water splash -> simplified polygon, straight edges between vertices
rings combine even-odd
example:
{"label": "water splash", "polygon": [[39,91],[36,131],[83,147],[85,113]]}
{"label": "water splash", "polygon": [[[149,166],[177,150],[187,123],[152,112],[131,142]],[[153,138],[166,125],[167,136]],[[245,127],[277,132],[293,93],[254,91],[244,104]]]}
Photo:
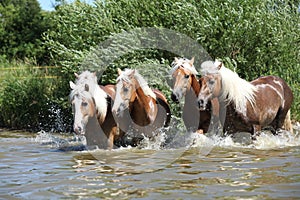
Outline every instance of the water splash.
{"label": "water splash", "polygon": [[57,104],[50,102],[45,105],[48,107],[47,112],[43,113],[40,113],[40,120],[39,129],[41,130],[45,130],[51,132],[55,132],[59,133],[66,132],[70,131],[72,127],[71,124],[71,119],[66,114],[64,110]]}
{"label": "water splash", "polygon": [[155,137],[151,138],[145,137],[144,138],[141,142],[140,146],[144,149],[148,149],[157,150],[161,149],[164,145],[166,141],[167,135],[165,130],[159,130]]}
{"label": "water splash", "polygon": [[269,131],[264,131],[251,142],[253,143],[247,145],[235,142],[231,136],[221,137],[217,136],[213,136],[209,138],[204,135],[195,133],[192,134],[193,142],[191,146],[199,149],[200,154],[204,155],[210,152],[207,150],[211,150],[215,147],[228,148],[249,148],[263,150],[269,150],[296,146],[300,146],[300,139],[299,128],[294,135],[287,131],[278,131],[275,135],[270,133]]}
{"label": "water splash", "polygon": [[[187,149],[191,148],[195,148],[199,150],[199,155],[207,156],[214,148],[241,148],[250,149],[267,150],[290,147],[296,146],[300,146],[300,123],[294,125],[294,134],[284,130],[279,131],[274,135],[267,131],[263,131],[260,135],[256,137],[256,140],[251,140],[251,143],[242,143],[238,142],[231,136],[222,137],[214,135],[212,137],[208,137],[202,134],[196,133],[187,133],[186,131],[173,128],[159,130],[155,137],[151,138],[145,137],[137,148],[145,150],[162,150],[179,149],[183,148]],[[39,131],[34,141],[45,145],[49,145],[53,148],[66,151],[68,150],[75,151],[80,150],[80,151],[90,149],[85,147],[86,143],[85,137],[81,136],[66,134],[57,134],[44,131]],[[121,151],[130,149],[132,147],[128,146],[117,149]]]}
{"label": "water splash", "polygon": [[36,137],[34,139],[35,142],[43,145],[47,145],[51,147],[52,148],[64,151],[81,151],[87,149],[85,148],[86,142],[85,137],[81,137],[76,135],[70,136],[72,135],[62,134],[56,134],[49,132],[47,132],[42,130],[38,132]]}
{"label": "water splash", "polygon": [[272,149],[283,148],[287,147],[298,146],[300,145],[300,136],[299,138],[298,134],[293,134],[287,131],[280,131],[275,135],[271,134],[267,132],[262,132],[258,138],[253,143],[254,148],[259,149],[265,149],[263,150]]}

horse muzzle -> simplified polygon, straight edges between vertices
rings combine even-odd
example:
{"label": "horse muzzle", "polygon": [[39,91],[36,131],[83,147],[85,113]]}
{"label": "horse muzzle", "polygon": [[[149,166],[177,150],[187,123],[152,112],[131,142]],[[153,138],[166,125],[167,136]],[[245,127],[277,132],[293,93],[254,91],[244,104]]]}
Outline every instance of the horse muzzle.
{"label": "horse muzzle", "polygon": [[200,111],[202,111],[206,110],[206,104],[203,99],[199,99],[201,100],[198,100],[198,106]]}
{"label": "horse muzzle", "polygon": [[173,92],[172,91],[171,97],[172,101],[176,102],[174,103],[179,103],[179,100],[178,95],[177,95]]}

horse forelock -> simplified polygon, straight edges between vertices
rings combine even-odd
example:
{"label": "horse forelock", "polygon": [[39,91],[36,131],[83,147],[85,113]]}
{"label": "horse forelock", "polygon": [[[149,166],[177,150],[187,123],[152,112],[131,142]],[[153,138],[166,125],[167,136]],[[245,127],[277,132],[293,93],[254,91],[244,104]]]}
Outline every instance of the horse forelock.
{"label": "horse forelock", "polygon": [[75,97],[84,98],[88,100],[92,100],[93,98],[92,94],[86,91],[83,91],[78,88],[74,89],[73,89],[70,94],[69,97],[69,98],[71,102]]}
{"label": "horse forelock", "polygon": [[97,84],[97,78],[94,73],[93,73],[89,71],[85,71],[80,74],[78,76],[75,82],[77,84],[75,85],[82,84],[89,82],[89,83],[93,83]]}
{"label": "horse forelock", "polygon": [[179,67],[182,67],[187,70],[191,73],[195,75],[198,75],[198,73],[194,66],[195,65],[190,65],[190,60],[186,58],[179,58],[176,60],[174,60],[171,64],[172,69],[170,70],[170,74],[174,74],[174,72],[178,70]]}
{"label": "horse forelock", "polygon": [[[85,71],[80,74],[78,79],[76,81],[76,87],[71,91],[70,96],[70,100],[74,98],[74,95],[78,94],[76,95],[86,96],[86,92],[90,93],[91,97],[93,97],[95,101],[95,104],[96,108],[101,115],[105,115],[107,111],[107,95],[104,90],[102,90],[99,86],[97,82],[97,78],[94,73],[87,71]],[[86,91],[86,85],[88,85],[90,91]]]}
{"label": "horse forelock", "polygon": [[219,71],[222,81],[222,98],[229,102],[233,102],[237,111],[244,113],[246,112],[247,101],[248,102],[253,106],[251,107],[253,107],[255,103],[255,97],[257,89],[254,85],[247,81],[239,77],[238,74],[223,66],[222,66]]}
{"label": "horse forelock", "polygon": [[[146,96],[150,96],[155,99],[156,99],[156,95],[154,93],[148,85],[148,84],[144,78],[139,74],[137,70],[135,70],[134,73],[134,77],[137,82],[143,91]],[[120,84],[121,80],[126,82],[130,82],[131,80],[129,76],[133,73],[133,70],[131,69],[125,69],[125,70],[117,79],[117,84]]]}
{"label": "horse forelock", "polygon": [[218,72],[218,68],[216,64],[214,62],[210,61],[206,61],[201,64],[200,72],[202,76],[206,76],[208,74],[217,74]]}

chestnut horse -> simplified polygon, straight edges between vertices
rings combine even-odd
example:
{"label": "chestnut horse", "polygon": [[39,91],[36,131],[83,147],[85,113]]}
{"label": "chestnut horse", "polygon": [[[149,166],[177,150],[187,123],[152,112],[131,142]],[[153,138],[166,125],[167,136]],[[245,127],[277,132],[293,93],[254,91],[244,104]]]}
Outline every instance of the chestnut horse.
{"label": "chestnut horse", "polygon": [[106,86],[99,86],[97,83],[97,79],[96,74],[86,71],[79,75],[75,74],[77,79],[76,84],[70,81],[70,86],[72,90],[70,94],[70,98],[74,115],[74,123],[73,127],[76,134],[81,134],[86,136],[87,146],[97,145],[98,147],[112,149],[115,141],[121,138],[121,134],[118,129],[115,121],[111,112],[111,101],[113,100],[114,92],[114,86],[110,85]]}
{"label": "chestnut horse", "polygon": [[211,65],[211,69],[208,69],[200,80],[201,84],[201,88],[198,97],[199,105],[201,109],[205,109],[207,105],[212,98],[216,98],[227,103],[227,109],[226,118],[224,126],[224,131],[231,133],[245,131],[252,133],[253,135],[265,127],[271,127],[275,130],[282,128],[285,123],[285,127],[288,131],[292,131],[292,128],[290,118],[290,110],[293,99],[292,91],[284,80],[275,76],[264,76],[249,82],[241,78],[234,72],[224,66],[221,62],[216,60],[214,64]]}
{"label": "chestnut horse", "polygon": [[197,100],[200,89],[200,86],[197,79],[198,72],[196,70],[193,64],[194,62],[194,57],[190,60],[185,58],[176,58],[176,56],[171,65],[172,67],[171,72],[174,82],[171,97],[172,100],[177,103],[184,97],[185,98],[184,102],[183,111],[182,115],[185,126],[188,132],[194,132],[196,131],[200,133],[206,133],[209,131],[209,127],[211,118],[210,104],[207,109],[203,110],[199,110]]}
{"label": "chestnut horse", "polygon": [[150,137],[154,136],[162,127],[166,127],[169,125],[171,114],[169,105],[164,95],[158,90],[151,90],[147,83],[141,75],[135,70],[127,69],[123,71],[119,69],[118,70],[119,77],[117,78],[116,89],[116,93],[115,100],[113,106],[112,111],[121,130],[125,132],[133,134],[133,138],[137,138],[137,142],[133,142],[134,147],[144,136]]}

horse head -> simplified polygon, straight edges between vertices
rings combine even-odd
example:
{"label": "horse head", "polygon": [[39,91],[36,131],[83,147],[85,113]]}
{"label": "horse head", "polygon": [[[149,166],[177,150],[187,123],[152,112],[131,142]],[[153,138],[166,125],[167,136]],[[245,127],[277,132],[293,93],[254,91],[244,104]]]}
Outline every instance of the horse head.
{"label": "horse head", "polygon": [[70,82],[70,86],[72,90],[70,95],[70,99],[74,116],[74,123],[73,127],[76,134],[85,134],[86,130],[86,126],[90,118],[96,117],[96,112],[95,101],[93,97],[89,91],[90,89],[88,84],[80,85],[76,85],[71,80]]}
{"label": "horse head", "polygon": [[135,70],[129,70],[123,71],[120,69],[118,69],[118,79],[117,77],[115,100],[112,109],[113,114],[117,116],[121,116],[123,113],[123,111],[129,108],[130,102],[134,100],[136,96],[136,87],[135,74]]}
{"label": "horse head", "polygon": [[221,68],[222,64],[221,62],[217,61],[214,63],[210,61],[207,61],[201,64],[201,72],[202,76],[199,80],[200,90],[198,96],[198,105],[200,110],[205,110],[209,102],[212,98],[219,97],[221,92],[222,83],[221,81],[221,77],[218,73],[218,70]]}
{"label": "horse head", "polygon": [[194,62],[194,56],[191,60],[184,58],[176,58],[175,56],[175,58],[171,65],[173,67],[171,71],[172,76],[174,80],[174,83],[172,91],[171,98],[173,101],[178,102],[184,96],[185,96],[187,91],[191,89],[192,85],[193,78],[195,78],[198,73],[195,68],[193,64]]}

